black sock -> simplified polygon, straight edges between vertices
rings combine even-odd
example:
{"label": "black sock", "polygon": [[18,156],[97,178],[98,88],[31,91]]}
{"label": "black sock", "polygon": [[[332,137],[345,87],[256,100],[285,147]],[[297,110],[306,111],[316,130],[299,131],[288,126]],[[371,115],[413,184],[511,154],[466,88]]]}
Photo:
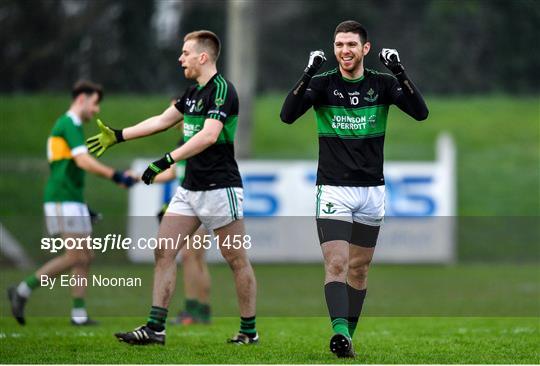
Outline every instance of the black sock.
{"label": "black sock", "polygon": [[358,290],[347,284],[347,288],[349,304],[348,326],[349,332],[352,337],[356,329],[357,325],[362,309],[364,301],[367,291],[367,289]]}
{"label": "black sock", "polygon": [[148,317],[146,326],[151,329],[158,332],[163,331],[165,327],[168,309],[156,306],[152,306],[149,317]]}
{"label": "black sock", "polygon": [[255,337],[257,332],[256,331],[256,326],[255,328],[256,320],[256,316],[251,316],[253,317],[241,317],[240,329],[240,333],[244,334],[251,338]]}
{"label": "black sock", "polygon": [[342,334],[350,338],[350,335],[348,329],[348,295],[346,285],[344,282],[339,282],[336,281],[327,283],[324,287],[326,301],[334,332]]}

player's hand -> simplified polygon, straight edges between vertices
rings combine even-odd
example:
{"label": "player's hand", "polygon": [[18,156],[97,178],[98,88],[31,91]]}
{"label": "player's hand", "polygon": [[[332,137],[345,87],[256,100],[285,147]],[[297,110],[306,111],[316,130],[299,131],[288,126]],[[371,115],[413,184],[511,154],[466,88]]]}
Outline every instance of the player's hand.
{"label": "player's hand", "polygon": [[115,171],[111,179],[116,183],[121,186],[127,188],[129,188],[139,181],[139,179],[131,174],[131,172],[127,171],[122,171],[118,170],[116,171]]}
{"label": "player's hand", "polygon": [[314,76],[317,72],[322,66],[326,60],[324,53],[322,50],[318,50],[314,51],[311,51],[308,63],[304,71],[304,73],[310,76]]}
{"label": "player's hand", "polygon": [[135,184],[141,181],[141,176],[135,172],[131,170],[126,170],[125,172],[124,170],[124,175],[133,181],[133,184]]}
{"label": "player's hand", "polygon": [[87,139],[86,144],[88,148],[90,153],[95,153],[98,158],[110,147],[117,143],[124,141],[122,134],[122,130],[118,130],[111,128],[107,126],[99,119],[97,119],[97,123],[100,133]]}
{"label": "player's hand", "polygon": [[164,171],[170,167],[174,162],[174,161],[168,152],[164,157],[151,163],[144,172],[142,176],[142,179],[145,184],[150,185],[154,180],[156,176]]}
{"label": "player's hand", "polygon": [[379,54],[379,57],[381,61],[394,75],[398,75],[404,71],[404,67],[402,65],[400,61],[399,55],[396,49],[391,49],[383,48]]}

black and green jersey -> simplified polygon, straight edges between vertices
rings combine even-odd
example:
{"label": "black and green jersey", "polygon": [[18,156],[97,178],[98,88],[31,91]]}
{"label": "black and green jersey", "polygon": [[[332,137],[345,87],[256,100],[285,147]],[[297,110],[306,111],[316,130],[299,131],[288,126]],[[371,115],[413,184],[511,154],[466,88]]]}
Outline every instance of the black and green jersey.
{"label": "black and green jersey", "polygon": [[361,77],[355,80],[345,79],[337,68],[311,78],[307,89],[300,99],[294,95],[295,90],[289,94],[282,110],[281,116],[283,121],[291,123],[313,105],[315,111],[319,138],[319,162],[317,176],[317,185],[352,186],[373,186],[384,185],[383,164],[383,151],[389,105],[396,104],[408,113],[415,116],[404,96],[401,83],[393,76],[367,69]]}
{"label": "black and green jersey", "polygon": [[[186,160],[181,160],[176,162],[176,177],[178,180],[179,186],[180,184],[181,186],[185,176]],[[182,136],[177,145],[179,147],[183,145],[184,141]]]}
{"label": "black and green jersey", "polygon": [[215,74],[204,86],[196,85],[190,86],[181,98],[176,102],[175,106],[184,116],[184,142],[186,142],[203,128],[206,119],[214,119],[222,122],[224,126],[216,143],[195,156],[187,159],[184,179],[182,185],[185,189],[198,191],[203,190],[209,190],[228,187],[243,187],[237,163],[234,156],[234,141],[237,125],[239,105],[237,93],[233,85],[219,74]]}

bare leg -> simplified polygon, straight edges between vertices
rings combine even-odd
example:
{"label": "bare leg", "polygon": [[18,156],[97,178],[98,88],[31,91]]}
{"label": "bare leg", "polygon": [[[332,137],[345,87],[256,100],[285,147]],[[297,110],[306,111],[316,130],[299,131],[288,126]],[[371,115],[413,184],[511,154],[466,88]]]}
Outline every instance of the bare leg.
{"label": "bare leg", "polygon": [[[157,306],[163,308],[168,308],[170,300],[175,288],[177,267],[175,259],[181,248],[171,247],[162,243],[155,251],[155,264],[153,290],[153,306]],[[201,223],[197,217],[166,213],[160,225],[158,239],[165,238],[171,238],[173,242],[176,242],[178,236],[183,237],[192,235]]]}
{"label": "bare leg", "polygon": [[153,284],[152,305],[147,324],[130,332],[125,332],[115,333],[115,336],[120,340],[127,343],[139,345],[152,344],[165,344],[165,324],[171,297],[174,291],[176,283],[177,266],[175,258],[185,243],[185,238],[192,235],[200,225],[200,221],[197,217],[193,216],[180,215],[166,212],[160,224],[158,239],[158,245],[154,252],[155,256],[154,281]]}
{"label": "bare leg", "polygon": [[[182,264],[184,279],[184,290],[186,299],[196,299],[200,301],[201,288],[206,285],[205,280],[209,280],[209,278],[205,278],[203,271],[206,268],[207,273],[207,267],[204,258],[205,248],[194,249],[190,244],[189,249],[186,245],[181,251]],[[208,235],[207,231],[201,227],[193,234],[193,236],[197,235],[201,237],[201,242],[204,235]]]}
{"label": "bare leg", "polygon": [[323,253],[325,272],[325,284],[332,282],[346,282],[349,256],[349,243],[342,240],[336,240],[323,243],[321,247]]}
{"label": "bare leg", "polygon": [[347,287],[349,310],[348,323],[349,331],[351,337],[354,335],[362,310],[367,291],[367,279],[369,267],[372,260],[375,248],[369,248],[351,244],[349,248],[350,257],[349,264],[349,268],[347,280],[348,284]]}
{"label": "bare leg", "polygon": [[356,245],[349,245],[349,252],[350,258],[348,266],[349,267],[347,279],[348,284],[355,289],[362,290],[367,288],[367,280],[368,272],[373,256],[375,248],[366,248]]}
{"label": "bare leg", "polygon": [[243,220],[237,220],[221,228],[214,230],[220,241],[219,245],[222,255],[229,265],[233,272],[236,288],[241,317],[250,317],[255,316],[256,310],[256,279],[245,249],[242,246],[239,250],[231,247],[227,248],[222,245],[225,241],[226,237],[230,237],[228,242],[233,245],[233,239],[234,235],[240,235],[243,241],[245,233],[244,223]]}
{"label": "bare leg", "polygon": [[[335,334],[331,340],[331,346],[332,352],[342,352],[337,347],[343,345],[342,342],[346,342],[346,338],[350,338],[348,327],[348,296],[346,283],[349,255],[349,243],[342,240],[334,240],[323,243],[321,247],[323,253],[325,270],[325,279],[324,292],[328,310],[333,330]],[[347,346],[347,351],[350,346]]]}
{"label": "bare leg", "polygon": [[181,255],[183,274],[184,289],[185,299],[197,299],[199,276],[197,265],[195,254],[195,250],[193,248],[187,249],[187,244],[182,250]]}
{"label": "bare leg", "polygon": [[[63,254],[48,261],[34,273],[34,276],[30,276],[26,279],[20,282],[18,286],[9,288],[8,294],[11,305],[11,309],[14,316],[20,324],[25,324],[24,309],[26,301],[31,294],[33,289],[39,287],[41,276],[45,276],[53,278],[73,267],[78,266],[88,268],[92,259],[92,251],[86,249],[66,249]],[[88,235],[65,234],[62,239],[72,238],[87,237]],[[84,295],[84,288],[79,288],[76,290]],[[85,273],[89,272],[86,269]]]}
{"label": "bare leg", "polygon": [[[195,262],[196,262],[198,272],[197,291],[197,298],[200,303],[205,304],[209,304],[210,298],[211,280],[205,256],[206,252],[207,251],[203,248],[194,251]],[[209,233],[204,228],[200,228],[198,232],[200,231],[202,236]]]}
{"label": "bare leg", "polygon": [[[85,248],[83,249],[66,249],[63,254],[50,260],[37,270],[35,274],[38,279],[43,275],[50,277],[55,277],[60,274],[65,272],[74,266],[80,265],[85,266],[89,266],[93,258],[93,253]],[[63,239],[87,237],[88,235],[66,234],[62,235]]]}
{"label": "bare leg", "polygon": [[[72,272],[71,270],[72,275],[78,278],[83,278],[87,279],[90,269],[91,262],[94,257],[94,252],[90,249],[84,249],[85,253],[86,251],[85,261],[81,261],[72,267]],[[85,298],[87,286],[80,286],[79,285],[71,287],[72,298]],[[78,284],[82,281],[77,281]]]}

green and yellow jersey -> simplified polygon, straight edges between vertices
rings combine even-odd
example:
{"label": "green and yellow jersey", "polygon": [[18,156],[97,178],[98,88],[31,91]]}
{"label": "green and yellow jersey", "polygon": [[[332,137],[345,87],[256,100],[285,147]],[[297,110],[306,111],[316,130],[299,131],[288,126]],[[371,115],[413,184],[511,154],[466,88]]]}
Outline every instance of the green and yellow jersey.
{"label": "green and yellow jersey", "polygon": [[46,184],[44,198],[44,202],[84,202],[83,192],[84,188],[85,173],[83,169],[79,168],[74,161],[74,156],[87,152],[84,139],[81,119],[72,112],[67,112],[56,121],[47,142],[47,156],[50,168],[50,174]]}

